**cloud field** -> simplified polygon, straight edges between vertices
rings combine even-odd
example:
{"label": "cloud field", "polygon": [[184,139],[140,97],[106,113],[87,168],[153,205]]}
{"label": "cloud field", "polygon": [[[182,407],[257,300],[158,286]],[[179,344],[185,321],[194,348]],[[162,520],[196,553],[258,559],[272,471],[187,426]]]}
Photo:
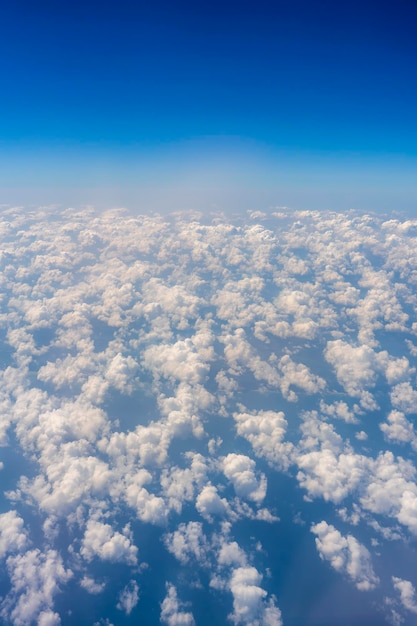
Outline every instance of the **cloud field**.
{"label": "cloud field", "polygon": [[[6,209],[1,213],[0,422],[2,497],[0,501],[0,621],[18,626],[161,624],[169,625],[327,626],[337,623],[412,625],[417,612],[416,538],[417,534],[416,430],[417,398],[417,220],[377,215],[279,210],[233,217],[214,214],[133,215],[123,211],[30,210]],[[335,598],[360,603],[360,613],[348,612]],[[329,611],[329,581],[339,589]],[[302,538],[302,547],[290,548],[294,536]],[[297,583],[305,597],[295,596]]]}

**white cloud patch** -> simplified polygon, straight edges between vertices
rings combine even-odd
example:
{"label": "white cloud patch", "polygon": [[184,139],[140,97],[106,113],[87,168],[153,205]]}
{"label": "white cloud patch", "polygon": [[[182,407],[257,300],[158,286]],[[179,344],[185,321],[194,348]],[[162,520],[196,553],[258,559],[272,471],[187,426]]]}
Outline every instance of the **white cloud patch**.
{"label": "white cloud patch", "polygon": [[137,559],[138,549],[132,542],[132,534],[129,527],[123,528],[123,534],[113,530],[110,525],[94,520],[88,520],[81,548],[80,553],[87,561],[91,561],[96,557],[104,561],[117,562],[124,562],[130,565],[137,565]]}
{"label": "white cloud patch", "polygon": [[7,554],[15,552],[20,552],[29,544],[27,532],[24,526],[24,521],[14,510],[1,514],[0,515],[0,559],[3,559]]}
{"label": "white cloud patch", "polygon": [[73,574],[71,570],[65,568],[61,557],[54,549],[42,554],[37,548],[22,554],[8,557],[6,563],[12,586],[11,590],[2,603],[0,613],[5,622],[10,621],[17,626],[30,626],[35,619],[42,624],[60,624],[60,617],[53,609],[55,595],[61,591],[61,585],[65,585]]}
{"label": "white cloud patch", "polygon": [[195,626],[195,621],[193,615],[190,611],[182,610],[185,608],[178,598],[176,587],[172,584],[167,584],[167,593],[161,605],[161,611],[160,616],[161,622],[167,624],[167,626]]}
{"label": "white cloud patch", "polygon": [[228,502],[225,498],[221,498],[216,487],[213,485],[206,485],[198,495],[196,501],[196,509],[203,517],[209,521],[213,520],[213,516],[217,516],[224,517],[230,510]]}
{"label": "white cloud patch", "polygon": [[400,599],[402,604],[404,608],[413,613],[417,614],[417,596],[415,588],[411,582],[397,577],[392,577],[392,581],[393,585],[396,590],[400,595]]}
{"label": "white cloud patch", "polygon": [[236,423],[236,429],[238,434],[248,440],[251,444],[256,455],[264,458],[277,467],[288,467],[293,446],[290,442],[285,442],[284,439],[287,428],[287,422],[285,418],[284,413],[280,412],[262,410],[254,414],[246,412],[236,413],[233,416]]}
{"label": "white cloud patch", "polygon": [[340,572],[345,573],[352,579],[358,589],[364,591],[368,591],[374,589],[380,582],[373,569],[369,551],[351,535],[344,536],[332,526],[323,521],[312,526],[311,530],[316,536],[315,542],[320,556],[323,560],[327,560],[334,569]]}
{"label": "white cloud patch", "polygon": [[118,602],[116,606],[119,610],[123,611],[127,615],[129,615],[138,603],[139,599],[139,588],[135,580],[131,580],[127,586],[120,592]]}
{"label": "white cloud patch", "polygon": [[397,410],[395,410],[390,412],[386,422],[380,424],[380,428],[387,439],[399,443],[410,443],[413,449],[417,451],[417,436],[413,424],[407,419],[403,413]]}
{"label": "white cloud patch", "polygon": [[379,367],[377,356],[367,344],[355,347],[339,339],[337,340],[328,342],[324,355],[327,361],[334,367],[337,378],[340,383],[349,395],[355,398],[359,398],[363,408],[370,410],[378,408],[376,402],[368,389],[374,387],[376,382]]}
{"label": "white cloud patch", "polygon": [[107,584],[104,582],[99,583],[89,576],[85,576],[81,579],[80,584],[88,593],[93,595],[97,595],[103,592]]}
{"label": "white cloud patch", "polygon": [[[158,525],[163,547],[175,557],[177,568],[163,598],[159,598],[161,621],[169,626],[195,624],[190,607],[180,602],[182,580],[211,581],[207,593],[231,593],[233,607],[231,618],[236,624],[278,626],[283,622],[275,598],[267,594],[264,576],[268,573],[269,555],[258,547],[262,523],[277,523],[277,540],[284,541],[277,517],[264,506],[276,496],[266,488],[277,483],[276,471],[286,473],[285,482],[304,494],[302,518],[309,521],[309,501],[322,498],[359,537],[363,527],[377,534],[366,549],[347,529],[344,536],[326,521],[312,526],[320,556],[361,589],[379,589],[371,558],[391,540],[391,548],[417,534],[417,478],[414,455],[417,441],[413,417],[417,413],[415,323],[410,313],[417,308],[417,220],[345,213],[278,210],[273,213],[253,212],[233,218],[218,214],[130,215],[119,209],[98,213],[91,209],[58,211],[9,208],[0,215],[1,248],[0,369],[0,446],[14,446],[1,465],[7,489],[0,518],[0,553],[11,587],[1,606],[2,620],[19,626],[36,622],[41,626],[57,625],[61,618],[53,600],[73,575],[79,594],[112,592],[120,611],[129,615],[138,602],[138,557],[147,524]],[[413,612],[415,591],[398,561],[392,582],[404,609]],[[251,525],[251,538],[247,546],[234,535],[236,521],[245,518]],[[105,560],[107,571],[125,571],[124,580],[97,579],[96,564]],[[295,515],[290,495],[277,501],[277,513]],[[399,601],[392,599],[392,615],[399,619]],[[194,580],[196,568],[204,568],[202,580]],[[374,437],[378,421],[383,436]],[[73,600],[65,595],[63,607]],[[385,414],[374,415],[379,405]]]}
{"label": "white cloud patch", "polygon": [[203,527],[201,522],[190,522],[187,524],[182,522],[176,531],[165,535],[165,544],[168,550],[182,563],[188,563],[190,559],[194,559],[201,565],[206,564],[207,553],[209,549],[209,545],[206,537],[203,531]]}
{"label": "white cloud patch", "polygon": [[266,601],[267,593],[260,585],[262,577],[255,567],[239,567],[234,569],[230,581],[230,587],[233,597],[233,612],[230,617],[234,624],[250,624],[254,626],[282,626],[281,613],[277,606],[276,608],[274,597]]}
{"label": "white cloud patch", "polygon": [[393,407],[400,410],[407,414],[412,414],[417,412],[417,390],[415,390],[409,382],[405,382],[394,386],[391,392],[391,400]]}
{"label": "white cloud patch", "polygon": [[223,470],[225,475],[232,483],[237,495],[253,501],[258,504],[262,502],[266,494],[266,477],[262,473],[258,480],[255,473],[255,462],[247,456],[240,454],[231,453],[224,458],[223,463]]}

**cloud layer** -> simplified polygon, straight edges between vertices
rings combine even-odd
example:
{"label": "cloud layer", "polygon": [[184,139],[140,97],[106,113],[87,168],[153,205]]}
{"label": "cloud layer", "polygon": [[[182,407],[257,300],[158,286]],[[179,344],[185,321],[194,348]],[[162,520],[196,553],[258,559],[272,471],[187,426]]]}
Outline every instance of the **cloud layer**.
{"label": "cloud layer", "polygon": [[[150,527],[169,563],[157,573],[163,583],[148,624],[189,625],[199,622],[198,593],[223,598],[228,608],[216,620],[254,626],[292,625],[295,616],[279,607],[288,605],[286,591],[265,548],[271,528],[278,538],[284,525],[279,518],[292,515],[294,528],[304,523],[308,540],[317,549],[316,572],[331,572],[348,586],[379,599],[381,621],[409,624],[416,607],[415,585],[405,565],[384,562],[381,543],[414,545],[417,532],[416,434],[413,421],[417,412],[417,324],[413,319],[417,300],[417,221],[348,213],[275,211],[232,218],[191,214],[133,216],[123,211],[27,211],[17,208],[3,211],[0,222],[2,303],[0,325],[3,358],[0,373],[0,442],[6,451],[1,470],[5,480],[0,519],[0,556],[5,574],[0,613],[5,624],[60,624],[71,588],[97,598],[106,593],[120,620],[142,620],[142,587],[155,566],[146,539]],[[91,620],[103,623],[111,619],[102,608]],[[283,484],[291,485],[291,496],[280,497]]]}

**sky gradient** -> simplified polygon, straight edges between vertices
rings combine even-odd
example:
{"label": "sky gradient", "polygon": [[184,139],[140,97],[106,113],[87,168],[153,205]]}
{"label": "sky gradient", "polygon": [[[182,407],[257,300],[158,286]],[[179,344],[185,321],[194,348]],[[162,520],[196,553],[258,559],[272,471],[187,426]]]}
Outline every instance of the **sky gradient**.
{"label": "sky gradient", "polygon": [[306,208],[385,210],[400,209],[412,212],[416,204],[417,127],[415,111],[417,103],[417,6],[412,2],[305,2],[156,2],[150,6],[144,2],[35,2],[19,0],[2,8],[0,47],[3,98],[0,103],[0,203],[121,205],[141,209],[244,209],[283,205]]}

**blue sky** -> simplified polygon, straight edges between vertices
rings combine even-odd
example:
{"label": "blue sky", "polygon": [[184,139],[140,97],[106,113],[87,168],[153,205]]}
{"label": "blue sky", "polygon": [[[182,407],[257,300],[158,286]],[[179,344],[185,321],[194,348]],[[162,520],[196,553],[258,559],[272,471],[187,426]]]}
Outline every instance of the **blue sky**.
{"label": "blue sky", "polygon": [[230,2],[128,2],[36,2],[18,0],[3,6],[0,43],[2,98],[0,104],[0,187],[3,203],[123,204],[133,208],[262,208],[281,204],[306,208],[414,209],[416,203],[417,125],[415,112],[417,101],[417,8],[413,2]]}

